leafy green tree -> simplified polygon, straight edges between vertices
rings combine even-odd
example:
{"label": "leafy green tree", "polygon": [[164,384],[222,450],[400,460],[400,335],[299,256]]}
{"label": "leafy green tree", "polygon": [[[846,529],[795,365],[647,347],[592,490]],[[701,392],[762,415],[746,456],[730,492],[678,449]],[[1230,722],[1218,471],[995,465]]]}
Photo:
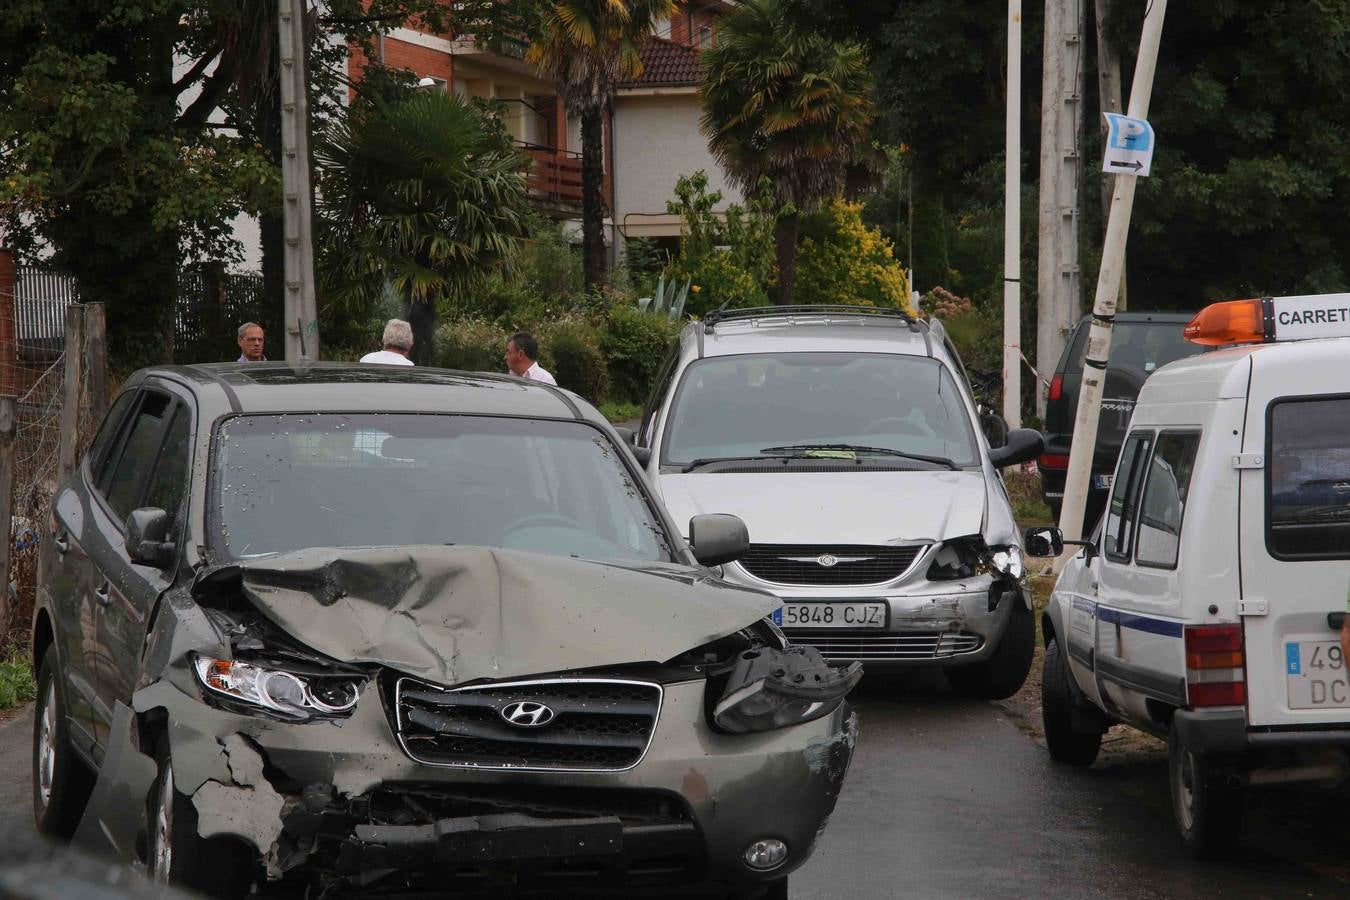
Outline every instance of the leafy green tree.
{"label": "leafy green tree", "polygon": [[604,176],[602,114],[616,83],[637,78],[642,72],[640,48],[658,22],[671,16],[675,7],[674,0],[547,0],[527,58],[555,81],[566,109],[581,122],[583,185],[583,263],[587,288],[604,280],[606,261],[603,237],[604,203],[601,190]]}
{"label": "leafy green tree", "polygon": [[377,306],[388,285],[408,303],[408,318],[414,329],[414,359],[424,365],[432,359],[437,299],[468,291],[516,250],[527,230],[529,211],[522,167],[525,162],[496,117],[450,93],[420,92],[396,104],[375,101],[332,123],[316,142],[316,156],[320,169],[318,216],[320,220],[322,283],[332,303],[364,312]]}
{"label": "leafy green tree", "polygon": [[804,222],[799,264],[798,299],[807,304],[848,305],[909,308],[909,287],[901,264],[894,257],[891,244],[876,228],[865,225],[862,219],[862,204],[836,199]]}
{"label": "leafy green tree", "polygon": [[871,78],[866,55],[860,44],[837,40],[798,23],[787,0],[746,0],[724,16],[719,25],[717,45],[705,54],[702,127],[709,138],[710,150],[734,182],[749,194],[766,178],[778,209],[775,235],[778,277],[777,303],[793,303],[799,218],[844,192],[851,180],[875,163],[868,143],[873,114]]}
{"label": "leafy green tree", "polygon": [[768,290],[774,274],[774,214],[765,183],[747,198],[747,207],[731,203],[720,215],[714,211],[724,198],[720,191],[709,192],[706,171],[698,170],[694,174],[678,178],[674,191],[675,199],[667,202],[667,212],[681,218],[681,236],[679,256],[667,267],[667,275],[675,281],[690,280],[691,287],[684,310],[697,316],[723,305],[734,308],[767,305]]}

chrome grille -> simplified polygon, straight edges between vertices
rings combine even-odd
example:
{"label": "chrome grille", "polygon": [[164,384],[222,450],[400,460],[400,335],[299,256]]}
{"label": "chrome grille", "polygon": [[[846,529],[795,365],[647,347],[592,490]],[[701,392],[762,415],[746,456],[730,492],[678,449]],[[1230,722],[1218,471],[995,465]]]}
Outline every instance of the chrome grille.
{"label": "chrome grille", "polygon": [[803,632],[788,630],[787,635],[792,642],[816,647],[828,661],[841,661],[934,660],[977,652],[983,646],[983,638],[977,634],[945,632],[921,632],[853,634],[842,634],[831,632]]}
{"label": "chrome grille", "polygon": [[[907,571],[924,546],[754,544],[738,562],[751,575],[768,582],[789,585],[829,586],[877,584],[892,581]],[[822,565],[818,560],[822,557],[834,557],[834,565]]]}
{"label": "chrome grille", "polygon": [[[486,768],[583,771],[621,771],[638,765],[650,743],[661,706],[662,688],[655,683],[606,679],[564,679],[511,682],[468,688],[445,689],[410,678],[400,678],[395,689],[398,735],[404,750],[414,760],[431,765]],[[554,716],[545,725],[527,728],[509,724],[503,717],[503,708],[521,701],[547,706]]]}

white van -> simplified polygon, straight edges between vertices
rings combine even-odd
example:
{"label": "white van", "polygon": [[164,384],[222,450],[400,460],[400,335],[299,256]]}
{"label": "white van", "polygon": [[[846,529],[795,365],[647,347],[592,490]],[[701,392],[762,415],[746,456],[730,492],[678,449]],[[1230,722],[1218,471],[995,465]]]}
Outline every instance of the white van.
{"label": "white van", "polygon": [[[1212,344],[1259,342],[1174,362],[1153,374],[1141,391],[1116,468],[1108,509],[1097,530],[1062,572],[1043,617],[1045,652],[1042,702],[1050,756],[1065,763],[1091,765],[1107,727],[1123,722],[1169,740],[1171,794],[1177,824],[1187,851],[1202,857],[1236,847],[1245,788],[1294,782],[1337,783],[1350,774],[1350,686],[1339,640],[1350,581],[1350,294],[1214,303],[1186,326],[1187,339]],[[1026,531],[1028,553],[1045,556],[1062,552],[1059,530],[1041,528]]]}

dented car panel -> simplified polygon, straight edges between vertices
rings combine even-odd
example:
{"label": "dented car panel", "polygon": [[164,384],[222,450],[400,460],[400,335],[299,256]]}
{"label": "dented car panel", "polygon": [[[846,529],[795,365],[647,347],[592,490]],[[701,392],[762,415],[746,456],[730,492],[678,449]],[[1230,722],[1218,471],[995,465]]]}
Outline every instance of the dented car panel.
{"label": "dented car panel", "polygon": [[[194,424],[182,509],[159,543],[174,552],[172,564],[152,566],[139,585],[122,584],[154,561],[129,561],[115,588],[145,597],[136,635],[122,622],[110,691],[109,726],[93,739],[86,762],[100,763],[76,841],[164,879],[222,895],[272,883],[320,891],[374,888],[408,890],[510,885],[523,896],[564,879],[570,890],[698,892],[705,888],[750,896],[805,863],[838,798],[856,740],[857,721],[843,701],[861,670],[830,668],[813,648],[791,648],[765,616],[778,602],[770,595],[724,582],[699,566],[639,477],[631,457],[596,412],[554,390],[483,378],[501,413],[570,414],[595,431],[580,447],[594,445],[626,494],[653,513],[629,531],[638,558],[586,560],[548,543],[578,539],[534,532],[578,525],[574,516],[533,517],[530,547],[423,544],[308,548],[253,557],[213,551],[212,492],[204,487],[221,418],[282,410],[272,387],[307,384],[310,404],[350,410],[353,395],[338,366],[279,367],[228,366],[165,370],[130,380],[128,391],[152,390],[157,378],[175,381],[163,428],[190,407]],[[394,384],[360,384],[373,408],[391,408],[394,397],[422,415],[461,401],[447,386],[466,388],[486,420],[474,379],[432,372]],[[62,625],[82,589],[56,577],[42,590],[33,635],[38,660],[55,644],[57,669],[64,663]],[[107,459],[94,456],[63,490],[57,507],[111,512],[97,486]],[[375,449],[340,462],[408,469],[418,447],[406,439],[387,460]],[[786,847],[782,860],[757,870],[746,861],[749,844],[768,838]],[[235,876],[212,880],[210,862],[228,848]],[[58,522],[74,543],[76,521]],[[206,861],[183,875],[181,860]]]}

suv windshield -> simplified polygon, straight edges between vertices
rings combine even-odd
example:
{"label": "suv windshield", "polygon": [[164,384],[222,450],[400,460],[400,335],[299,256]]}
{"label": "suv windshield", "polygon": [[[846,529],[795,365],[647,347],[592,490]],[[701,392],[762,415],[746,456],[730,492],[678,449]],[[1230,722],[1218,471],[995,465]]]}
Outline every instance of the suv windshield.
{"label": "suv windshield", "polygon": [[665,430],[663,464],[678,465],[711,459],[784,455],[789,452],[835,454],[855,448],[857,457],[883,459],[894,465],[902,454],[950,461],[957,465],[972,465],[977,459],[976,442],[962,394],[947,369],[935,359],[889,354],[825,353],[788,353],[713,357],[691,363],[684,374]]}
{"label": "suv windshield", "polygon": [[489,546],[587,558],[644,561],[673,559],[662,527],[613,445],[598,430],[583,423],[473,416],[390,414],[247,415],[227,420],[219,429],[215,454],[211,521],[212,543],[220,555],[236,559],[307,548],[445,544]]}

